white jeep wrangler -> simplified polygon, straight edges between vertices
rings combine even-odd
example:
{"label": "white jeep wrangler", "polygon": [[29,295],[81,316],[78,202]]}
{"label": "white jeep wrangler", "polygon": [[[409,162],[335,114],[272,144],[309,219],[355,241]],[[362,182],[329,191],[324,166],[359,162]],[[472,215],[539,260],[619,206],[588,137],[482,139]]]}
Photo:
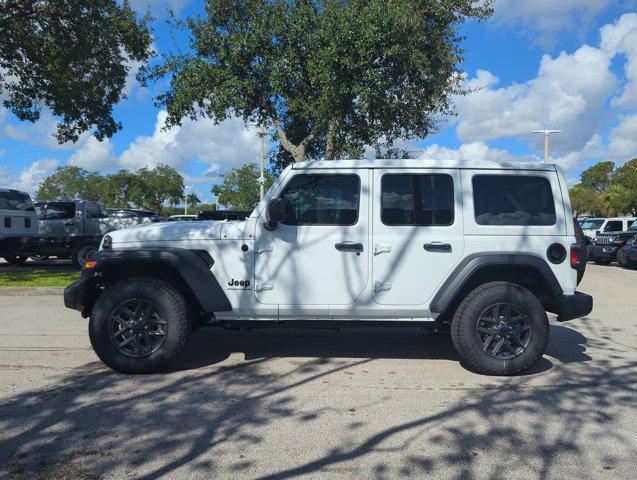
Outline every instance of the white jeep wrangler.
{"label": "white jeep wrangler", "polygon": [[376,160],[297,163],[286,168],[246,221],[215,221],[148,224],[107,234],[99,251],[85,266],[82,278],[65,290],[65,305],[90,316],[89,333],[93,348],[105,364],[121,372],[154,372],[167,366],[184,347],[191,329],[204,323],[228,327],[309,323],[318,325],[386,323],[450,327],[453,342],[464,363],[474,371],[487,374],[515,374],[531,367],[543,356],[550,335],[546,311],[557,313],[559,322],[587,315],[592,309],[592,297],[575,291],[585,264],[586,240],[577,241],[565,177],[555,165]]}

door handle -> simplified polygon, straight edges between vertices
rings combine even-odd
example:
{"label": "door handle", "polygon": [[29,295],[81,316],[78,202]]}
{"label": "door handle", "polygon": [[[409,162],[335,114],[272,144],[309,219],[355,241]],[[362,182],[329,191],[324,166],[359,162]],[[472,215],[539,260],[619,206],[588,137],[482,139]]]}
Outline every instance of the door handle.
{"label": "door handle", "polygon": [[424,244],[424,248],[426,251],[433,252],[441,252],[448,253],[452,252],[452,248],[451,244],[446,243],[432,242],[434,243],[430,243]]}
{"label": "door handle", "polygon": [[342,242],[344,243],[337,243],[335,244],[335,248],[340,251],[353,252],[359,252],[363,250],[363,245],[364,244],[360,243]]}

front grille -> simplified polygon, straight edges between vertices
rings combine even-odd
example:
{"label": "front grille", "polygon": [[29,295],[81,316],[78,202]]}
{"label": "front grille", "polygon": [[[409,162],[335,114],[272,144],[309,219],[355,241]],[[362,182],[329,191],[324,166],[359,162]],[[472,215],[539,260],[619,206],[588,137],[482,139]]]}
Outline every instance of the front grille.
{"label": "front grille", "polygon": [[611,244],[609,236],[597,236],[595,242],[596,245],[607,245]]}

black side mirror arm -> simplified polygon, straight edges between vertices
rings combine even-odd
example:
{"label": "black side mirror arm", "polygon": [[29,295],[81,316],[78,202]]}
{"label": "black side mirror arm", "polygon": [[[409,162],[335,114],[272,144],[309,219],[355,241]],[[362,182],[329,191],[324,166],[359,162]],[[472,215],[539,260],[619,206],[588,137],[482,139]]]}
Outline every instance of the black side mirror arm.
{"label": "black side mirror arm", "polygon": [[263,225],[266,230],[269,231],[273,231],[277,230],[278,226],[278,223],[274,221],[265,221]]}

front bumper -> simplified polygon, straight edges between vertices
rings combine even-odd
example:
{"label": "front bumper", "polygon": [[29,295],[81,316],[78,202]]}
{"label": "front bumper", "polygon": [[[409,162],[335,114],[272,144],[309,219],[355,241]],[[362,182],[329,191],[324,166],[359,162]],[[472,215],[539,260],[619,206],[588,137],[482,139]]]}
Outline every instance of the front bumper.
{"label": "front bumper", "polygon": [[90,313],[90,310],[95,302],[99,293],[99,288],[96,284],[96,278],[88,276],[84,276],[67,286],[64,290],[64,305],[68,308],[80,311],[83,317],[87,317]]}
{"label": "front bumper", "polygon": [[589,258],[598,258],[615,259],[618,248],[617,246],[607,245],[593,245],[589,247]]}
{"label": "front bumper", "polygon": [[574,294],[570,295],[563,294],[557,295],[553,298],[554,307],[553,311],[558,315],[557,321],[562,322],[586,316],[593,310],[593,298],[589,295],[579,292],[575,292]]}

